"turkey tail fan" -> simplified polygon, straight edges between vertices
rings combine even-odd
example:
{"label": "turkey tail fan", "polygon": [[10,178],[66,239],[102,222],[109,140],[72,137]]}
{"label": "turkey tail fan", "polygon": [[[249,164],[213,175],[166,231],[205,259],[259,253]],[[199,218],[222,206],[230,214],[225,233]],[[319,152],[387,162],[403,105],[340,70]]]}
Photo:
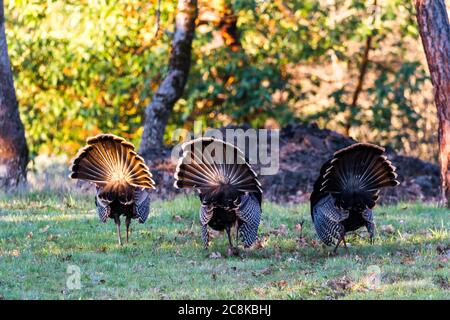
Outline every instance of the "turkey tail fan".
{"label": "turkey tail fan", "polygon": [[[344,209],[355,208],[373,208],[378,198],[379,189],[385,187],[394,186],[398,185],[396,169],[384,154],[384,148],[374,145],[366,143],[357,143],[336,152],[331,160],[322,167],[320,176],[314,187],[314,193],[319,194],[330,193],[336,200],[336,205]],[[311,201],[314,198],[312,194]]]}
{"label": "turkey tail fan", "polygon": [[256,174],[246,160],[244,154],[238,148],[231,144],[215,138],[208,137],[204,137],[187,142],[182,145],[183,154],[178,163],[175,174],[175,181],[174,186],[179,189],[184,188],[193,188],[197,189],[201,192],[212,192],[220,190],[225,186],[229,187],[238,192],[262,193],[261,185]]}
{"label": "turkey tail fan", "polygon": [[311,207],[311,213],[312,215],[313,208],[320,200],[323,196],[323,193],[320,192],[322,185],[324,181],[324,176],[330,164],[332,159],[330,159],[323,164],[320,170],[320,172],[319,176],[315,182],[313,188],[313,192],[312,192],[310,197]]}
{"label": "turkey tail fan", "polygon": [[134,150],[134,146],[123,138],[110,134],[101,134],[87,139],[87,145],[80,150],[72,163],[70,178],[79,179],[95,183],[97,186],[102,188],[99,196],[106,201],[112,201],[115,195],[120,195],[120,200],[124,203],[132,201],[133,197],[133,187],[154,189],[154,182],[151,174],[143,159]]}

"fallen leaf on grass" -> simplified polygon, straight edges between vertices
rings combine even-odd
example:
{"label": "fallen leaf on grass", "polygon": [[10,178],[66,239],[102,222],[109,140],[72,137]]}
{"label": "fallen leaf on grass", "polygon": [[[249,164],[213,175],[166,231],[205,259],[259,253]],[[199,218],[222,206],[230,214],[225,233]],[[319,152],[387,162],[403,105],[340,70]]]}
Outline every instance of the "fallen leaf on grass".
{"label": "fallen leaf on grass", "polygon": [[103,246],[99,248],[96,250],[96,252],[101,253],[106,253],[107,249],[107,247],[105,246]]}
{"label": "fallen leaf on grass", "polygon": [[300,247],[304,247],[308,246],[308,243],[307,238],[303,237],[299,237],[298,239],[297,237],[297,243],[298,243]]}
{"label": "fallen leaf on grass", "polygon": [[58,239],[58,235],[55,235],[51,234],[45,239],[48,241],[54,241]]}
{"label": "fallen leaf on grass", "polygon": [[277,235],[286,236],[287,236],[288,232],[288,229],[286,225],[282,224],[280,224],[280,226],[276,229],[274,233]]}
{"label": "fallen leaf on grass", "polygon": [[219,253],[221,252],[212,252],[209,256],[209,258],[214,259],[219,259],[223,256]]}
{"label": "fallen leaf on grass", "polygon": [[271,282],[271,286],[278,288],[280,290],[281,290],[288,286],[288,282],[285,280],[279,280],[281,281],[277,281]]}
{"label": "fallen leaf on grass", "polygon": [[395,232],[395,228],[390,224],[389,225],[385,225],[381,226],[380,230],[383,232],[390,234],[393,234]]}
{"label": "fallen leaf on grass", "polygon": [[310,245],[314,248],[318,247],[319,245],[320,247],[320,243],[316,240],[311,240]]}
{"label": "fallen leaf on grass", "polygon": [[14,249],[13,251],[12,249],[11,256],[16,257],[20,256],[20,251],[16,249]]}
{"label": "fallen leaf on grass", "polygon": [[264,296],[265,294],[265,290],[262,288],[254,288],[255,293],[261,296]]}
{"label": "fallen leaf on grass", "polygon": [[294,228],[296,232],[300,233],[302,232],[302,228],[304,223],[304,220],[300,222],[301,223],[296,224]]}
{"label": "fallen leaf on grass", "polygon": [[331,288],[336,291],[344,291],[349,290],[353,287],[354,283],[351,279],[346,276],[343,276],[343,277],[336,279],[332,279],[327,282],[327,285]]}
{"label": "fallen leaf on grass", "polygon": [[40,234],[41,233],[44,233],[48,231],[50,227],[51,226],[47,225],[44,227],[39,229]]}
{"label": "fallen leaf on grass", "polygon": [[266,247],[268,238],[268,235],[263,235],[259,238],[258,238],[254,245],[253,244],[252,248],[257,249],[261,249]]}
{"label": "fallen leaf on grass", "polygon": [[176,221],[180,221],[184,220],[184,218],[178,215],[174,215],[176,216],[173,216],[173,219]]}
{"label": "fallen leaf on grass", "polygon": [[409,257],[404,257],[406,258],[402,259],[401,264],[404,265],[413,265],[415,264],[415,260],[413,258]]}
{"label": "fallen leaf on grass", "polygon": [[178,230],[178,234],[181,236],[194,236],[195,234],[195,232],[189,229],[186,229],[182,230]]}
{"label": "fallen leaf on grass", "polygon": [[256,277],[262,275],[268,275],[272,273],[271,269],[269,268],[265,268],[260,270],[254,271],[253,270],[252,275]]}

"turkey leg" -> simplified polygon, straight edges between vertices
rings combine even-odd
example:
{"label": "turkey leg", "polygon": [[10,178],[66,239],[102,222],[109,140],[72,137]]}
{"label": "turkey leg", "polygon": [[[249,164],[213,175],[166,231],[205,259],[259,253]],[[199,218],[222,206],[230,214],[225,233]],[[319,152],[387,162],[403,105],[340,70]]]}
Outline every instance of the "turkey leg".
{"label": "turkey leg", "polygon": [[115,217],[114,219],[116,226],[117,230],[118,242],[121,247],[122,245],[121,235],[121,231],[120,224],[121,224],[120,219],[119,217]]}
{"label": "turkey leg", "polygon": [[131,218],[130,217],[126,217],[125,223],[126,225],[126,241],[128,244],[129,240],[129,227],[131,222]]}

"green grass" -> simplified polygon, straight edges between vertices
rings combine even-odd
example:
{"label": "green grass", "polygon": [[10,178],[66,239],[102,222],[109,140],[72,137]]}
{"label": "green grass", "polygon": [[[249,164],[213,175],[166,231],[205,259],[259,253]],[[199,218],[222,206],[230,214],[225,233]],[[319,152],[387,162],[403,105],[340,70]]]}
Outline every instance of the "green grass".
{"label": "green grass", "polygon": [[[134,222],[131,243],[119,247],[116,243],[115,227],[112,221],[102,224],[95,215],[93,198],[52,196],[41,193],[32,193],[25,196],[0,196],[0,298],[9,299],[207,299],[419,299],[449,299],[449,262],[450,254],[449,211],[429,205],[409,204],[376,208],[375,213],[378,231],[376,243],[370,246],[364,231],[347,238],[350,245],[348,256],[342,248],[337,257],[328,255],[332,248],[325,248],[317,242],[310,218],[308,205],[284,206],[266,203],[263,209],[263,219],[260,231],[262,241],[257,249],[241,250],[241,257],[228,257],[226,236],[220,235],[214,238],[208,252],[202,248],[198,218],[198,199],[181,197],[171,201],[158,201],[153,204],[149,220],[143,225]],[[72,264],[81,269],[81,290],[69,290],[66,285],[68,276],[67,269]],[[372,286],[368,278],[369,270],[379,267],[381,272],[379,285]],[[294,226],[304,220],[302,231]],[[220,252],[220,258],[211,257],[212,252]]]}

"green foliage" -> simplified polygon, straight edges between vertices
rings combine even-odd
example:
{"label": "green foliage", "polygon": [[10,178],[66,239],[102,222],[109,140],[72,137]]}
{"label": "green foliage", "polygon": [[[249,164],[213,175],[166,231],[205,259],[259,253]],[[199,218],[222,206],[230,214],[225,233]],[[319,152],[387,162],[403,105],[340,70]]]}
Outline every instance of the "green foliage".
{"label": "green foliage", "polygon": [[[26,127],[27,139],[33,154],[40,152],[57,153],[73,153],[88,136],[100,132],[111,132],[123,135],[135,141],[139,139],[143,110],[165,67],[167,53],[171,38],[164,34],[156,47],[150,43],[155,32],[154,26],[148,17],[155,17],[155,7],[151,3],[131,1],[111,2],[16,1],[6,6],[9,52],[16,78],[15,80],[22,118]],[[163,17],[168,18],[173,10],[170,5]]]}
{"label": "green foliage", "polygon": [[[402,147],[401,140],[408,133],[404,128],[415,128],[422,116],[414,107],[411,96],[420,92],[426,79],[423,66],[409,52],[412,43],[417,46],[418,37],[412,3],[398,0],[383,2],[374,15],[371,4],[361,0],[325,2],[316,0],[298,1],[214,1],[199,1],[200,12],[208,9],[220,16],[220,7],[227,4],[237,17],[238,39],[241,46],[238,51],[224,43],[217,22],[198,25],[194,42],[190,75],[184,97],[176,104],[166,134],[168,140],[172,130],[178,127],[192,129],[193,121],[198,119],[208,126],[249,123],[254,126],[264,126],[270,119],[281,125],[298,121],[317,121],[320,125],[339,130],[348,127],[374,132],[370,140]],[[161,29],[156,37],[156,1],[149,2],[128,0],[83,2],[75,1],[21,1],[5,2],[9,51],[15,75],[15,82],[28,142],[33,156],[39,153],[72,155],[88,136],[101,132],[113,132],[138,143],[141,135],[144,110],[166,71],[173,32],[177,1],[161,1]],[[329,101],[317,104],[315,98],[328,83],[322,79],[323,67],[332,68],[335,63],[344,66],[342,83],[332,90]],[[368,35],[373,38],[367,74],[360,99],[354,107],[350,101],[355,89],[363,50]],[[308,112],[298,105],[314,105]],[[298,72],[299,67],[308,67],[308,73]],[[214,10],[206,7],[211,3]]]}

